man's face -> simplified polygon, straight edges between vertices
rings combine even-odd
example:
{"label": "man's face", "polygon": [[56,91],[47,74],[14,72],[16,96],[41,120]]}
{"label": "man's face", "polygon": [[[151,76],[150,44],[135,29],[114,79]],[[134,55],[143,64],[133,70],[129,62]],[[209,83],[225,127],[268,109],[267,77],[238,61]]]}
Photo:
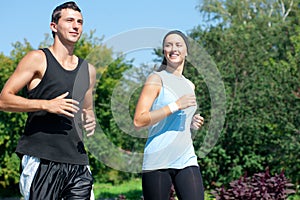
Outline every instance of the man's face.
{"label": "man's face", "polygon": [[65,41],[69,43],[75,43],[79,40],[82,33],[83,20],[82,15],[81,13],[72,9],[62,9],[61,12],[61,16],[57,24],[53,23],[51,24],[52,28],[61,41]]}

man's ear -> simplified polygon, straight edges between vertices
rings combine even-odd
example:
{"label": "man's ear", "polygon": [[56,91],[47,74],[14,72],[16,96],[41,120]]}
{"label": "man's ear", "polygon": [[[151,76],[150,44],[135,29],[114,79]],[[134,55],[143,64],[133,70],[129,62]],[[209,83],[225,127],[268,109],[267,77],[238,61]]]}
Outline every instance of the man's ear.
{"label": "man's ear", "polygon": [[56,33],[57,31],[57,24],[53,22],[51,22],[50,25],[50,29],[54,32]]}

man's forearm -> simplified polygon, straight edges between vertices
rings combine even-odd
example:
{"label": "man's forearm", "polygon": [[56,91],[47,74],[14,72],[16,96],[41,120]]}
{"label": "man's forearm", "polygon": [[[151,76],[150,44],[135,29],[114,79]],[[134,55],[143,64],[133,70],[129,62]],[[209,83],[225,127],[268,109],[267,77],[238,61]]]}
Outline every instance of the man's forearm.
{"label": "man's forearm", "polygon": [[31,112],[43,110],[45,109],[43,105],[46,103],[46,100],[30,99],[25,98],[20,96],[12,95],[6,95],[5,97],[2,95],[0,95],[0,110],[10,112]]}

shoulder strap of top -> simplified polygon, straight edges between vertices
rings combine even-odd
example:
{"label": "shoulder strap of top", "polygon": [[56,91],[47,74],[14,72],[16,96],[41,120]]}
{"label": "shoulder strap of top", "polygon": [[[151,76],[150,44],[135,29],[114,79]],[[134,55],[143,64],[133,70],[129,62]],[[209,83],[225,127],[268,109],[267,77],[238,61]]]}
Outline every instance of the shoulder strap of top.
{"label": "shoulder strap of top", "polygon": [[47,55],[51,54],[50,50],[47,48],[40,48],[40,50],[41,50]]}

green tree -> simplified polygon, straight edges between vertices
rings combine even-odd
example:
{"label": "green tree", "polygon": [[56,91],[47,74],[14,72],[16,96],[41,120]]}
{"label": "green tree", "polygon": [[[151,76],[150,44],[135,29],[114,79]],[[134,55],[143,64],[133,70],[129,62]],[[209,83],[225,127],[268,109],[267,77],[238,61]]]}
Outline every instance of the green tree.
{"label": "green tree", "polygon": [[[0,112],[0,152],[0,190],[9,195],[11,189],[15,195],[16,189],[15,185],[19,182],[19,160],[16,154],[14,153],[17,142],[23,130],[24,125],[26,118],[26,114],[22,113],[4,112]],[[13,44],[14,49],[11,53],[11,57],[8,57],[0,53],[0,88],[3,88],[4,84],[16,68],[17,64],[26,53],[32,49],[31,45],[25,40],[23,45],[20,41]],[[24,91],[20,91],[20,95],[24,95]]]}
{"label": "green tree", "polygon": [[[293,93],[299,86],[299,66],[298,54],[299,30],[295,29],[295,23],[299,20],[298,4],[293,1],[260,1],[232,0],[222,1],[206,0],[198,8],[210,22],[211,26],[205,29],[198,26],[190,33],[191,37],[202,45],[213,58],[222,76],[225,85],[227,100],[226,122],[221,137],[213,150],[200,162],[206,186],[222,183],[226,184],[240,176],[245,172],[252,174],[263,170],[269,166],[272,172],[278,173],[284,168],[288,177],[295,183],[299,184],[299,172],[300,166],[298,161],[299,153],[299,99]],[[201,144],[201,140],[194,143]],[[210,104],[209,100],[204,104]]]}

